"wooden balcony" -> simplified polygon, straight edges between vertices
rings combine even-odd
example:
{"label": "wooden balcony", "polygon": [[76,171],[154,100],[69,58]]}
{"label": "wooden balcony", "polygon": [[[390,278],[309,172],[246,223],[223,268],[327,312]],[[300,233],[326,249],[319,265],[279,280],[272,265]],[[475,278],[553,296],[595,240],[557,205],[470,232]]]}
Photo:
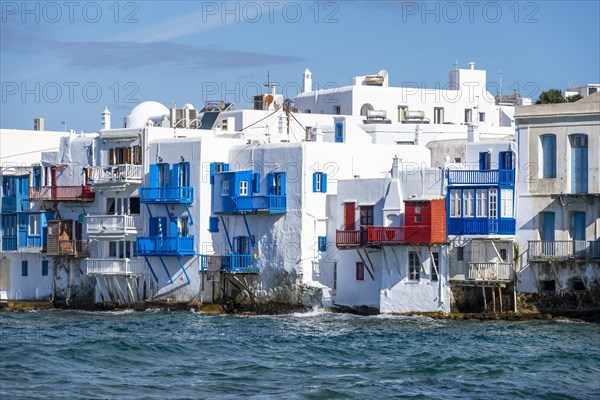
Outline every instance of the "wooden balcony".
{"label": "wooden balcony", "polygon": [[404,226],[396,227],[390,227],[368,226],[367,229],[367,242],[371,244],[394,244],[403,243],[405,239],[405,230]]}
{"label": "wooden balcony", "polygon": [[118,164],[120,165],[98,166],[92,167],[90,179],[93,185],[101,185],[105,186],[113,184],[132,183],[136,183],[141,184],[143,173],[143,169],[141,165],[125,164]]}
{"label": "wooden balcony", "polygon": [[367,242],[367,230],[336,230],[336,246],[339,248],[350,248],[362,246]]}
{"label": "wooden balcony", "polygon": [[513,263],[499,262],[480,262],[476,263],[468,263],[468,280],[483,281],[511,281],[514,269]]}
{"label": "wooden balcony", "polygon": [[87,259],[87,273],[90,275],[107,275],[130,276],[143,276],[146,272],[146,266],[137,259],[124,259],[108,258],[106,259]]}
{"label": "wooden balcony", "polygon": [[86,227],[88,236],[93,237],[122,237],[128,234],[137,234],[142,228],[142,218],[138,215],[97,215],[86,217]]}
{"label": "wooden balcony", "polygon": [[185,237],[179,236],[172,237],[137,237],[137,256],[191,256],[195,254],[194,245],[194,236]]}
{"label": "wooden balcony", "polygon": [[35,188],[31,188],[30,197],[31,201],[42,201],[46,200],[57,201],[76,201],[80,202],[89,201],[94,201],[95,197],[95,193],[91,191],[90,186],[84,185],[79,186],[46,186]]}
{"label": "wooden balcony", "polygon": [[89,251],[90,241],[88,240],[64,240],[50,241],[49,239],[47,249],[47,255],[52,256],[69,256],[78,258],[85,257],[89,257],[90,253]]}
{"label": "wooden balcony", "polygon": [[543,261],[575,259],[586,259],[588,255],[587,252],[588,242],[584,241],[567,240],[557,241],[528,241],[528,259],[531,261]]}
{"label": "wooden balcony", "polygon": [[469,185],[514,185],[515,181],[515,170],[447,170],[448,185],[460,185],[464,184]]}
{"label": "wooden balcony", "polygon": [[224,255],[200,255],[200,272],[214,272],[237,273],[258,273],[259,271],[257,261],[253,254],[228,254]]}

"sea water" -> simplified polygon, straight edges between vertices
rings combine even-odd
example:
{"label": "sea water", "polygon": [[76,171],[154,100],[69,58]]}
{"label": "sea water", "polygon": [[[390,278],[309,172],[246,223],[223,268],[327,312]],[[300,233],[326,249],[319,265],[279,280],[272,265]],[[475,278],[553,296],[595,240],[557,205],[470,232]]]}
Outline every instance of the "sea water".
{"label": "sea water", "polygon": [[26,313],[0,312],[0,399],[217,399],[224,398],[289,399],[382,398],[441,399],[507,399],[530,398],[563,399],[600,399],[600,325],[567,321],[489,322],[438,320],[422,317],[357,316],[319,312],[276,316],[231,316],[154,310],[143,312],[103,312],[45,311]]}

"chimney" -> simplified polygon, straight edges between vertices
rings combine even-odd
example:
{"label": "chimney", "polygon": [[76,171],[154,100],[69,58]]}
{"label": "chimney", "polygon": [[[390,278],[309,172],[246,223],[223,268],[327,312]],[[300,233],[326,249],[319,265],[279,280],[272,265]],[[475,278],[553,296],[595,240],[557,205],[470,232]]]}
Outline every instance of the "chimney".
{"label": "chimney", "polygon": [[399,176],[399,166],[400,160],[396,154],[393,159],[393,163],[391,171],[391,177],[394,178],[398,178]]}
{"label": "chimney", "polygon": [[312,91],[312,75],[310,70],[306,69],[304,72],[303,77],[303,82],[302,93],[309,92],[307,91]]}
{"label": "chimney", "polygon": [[107,130],[111,129],[111,114],[107,107],[105,107],[105,109],[102,113],[102,130]]}
{"label": "chimney", "polygon": [[470,70],[474,70],[475,68],[475,62],[470,61],[472,62],[469,63],[470,69]]}
{"label": "chimney", "polygon": [[44,131],[44,118],[40,117],[34,119],[34,130],[37,131]]}

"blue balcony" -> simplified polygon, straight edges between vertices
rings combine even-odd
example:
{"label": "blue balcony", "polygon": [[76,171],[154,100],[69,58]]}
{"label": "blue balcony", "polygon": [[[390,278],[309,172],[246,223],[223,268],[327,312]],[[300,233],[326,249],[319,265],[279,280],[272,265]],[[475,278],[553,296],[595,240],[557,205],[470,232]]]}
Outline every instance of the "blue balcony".
{"label": "blue balcony", "polygon": [[193,187],[152,187],[150,188],[140,188],[140,202],[146,204],[190,204],[194,202]]}
{"label": "blue balcony", "polygon": [[234,208],[231,212],[236,213],[256,213],[263,212],[271,214],[282,214],[286,213],[286,196],[266,195],[268,196],[246,196],[232,197]]}
{"label": "blue balcony", "polygon": [[137,237],[137,256],[191,256],[195,254],[194,247],[194,236],[186,237],[177,236],[173,237]]}
{"label": "blue balcony", "polygon": [[449,235],[515,235],[516,227],[516,223],[514,218],[501,218],[497,219],[493,218],[448,218],[447,233]]}
{"label": "blue balcony", "polygon": [[259,271],[257,260],[253,254],[229,254],[225,255],[200,255],[200,272],[214,272],[237,273],[258,273]]}
{"label": "blue balcony", "polygon": [[17,251],[17,238],[13,236],[14,237],[8,237],[4,236],[6,237],[2,237],[2,251]]}
{"label": "blue balcony", "polygon": [[2,213],[11,213],[29,211],[29,197],[13,196],[3,196],[2,199],[2,210],[1,208]]}
{"label": "blue balcony", "polygon": [[515,170],[447,170],[448,185],[502,185],[507,186],[514,185],[515,181]]}

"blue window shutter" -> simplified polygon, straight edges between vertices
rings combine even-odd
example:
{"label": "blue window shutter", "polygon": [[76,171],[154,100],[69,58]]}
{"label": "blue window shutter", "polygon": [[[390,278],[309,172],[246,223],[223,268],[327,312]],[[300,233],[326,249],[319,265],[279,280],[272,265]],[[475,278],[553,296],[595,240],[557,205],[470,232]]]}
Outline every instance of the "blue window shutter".
{"label": "blue window shutter", "polygon": [[150,167],[150,178],[149,187],[158,187],[159,179],[159,166],[156,164],[151,164]]}
{"label": "blue window shutter", "polygon": [[214,178],[216,166],[216,164],[217,163],[213,162],[211,163],[210,164],[210,183],[211,185],[214,184]]}
{"label": "blue window shutter", "polygon": [[336,123],[335,126],[335,142],[344,142],[344,127],[343,123]]}
{"label": "blue window shutter", "polygon": [[486,170],[486,160],[487,152],[480,152],[479,155],[479,169],[482,170]]}
{"label": "blue window shutter", "polygon": [[210,217],[209,220],[209,227],[208,231],[214,233],[219,232],[218,224],[218,220],[219,221],[217,217]]}
{"label": "blue window shutter", "polygon": [[269,173],[268,175],[267,173],[267,194],[269,195],[273,195],[274,193],[274,177],[273,173]]}
{"label": "blue window shutter", "polygon": [[164,236],[168,236],[174,237],[175,236],[179,236],[179,232],[178,225],[179,218],[175,217],[171,217],[170,219],[170,223],[168,235],[166,233],[166,231]]}
{"label": "blue window shutter", "polygon": [[158,219],[155,217],[149,219],[149,235],[152,237],[157,235],[158,229]]}
{"label": "blue window shutter", "polygon": [[171,181],[170,179],[171,185],[168,186],[178,187],[179,186],[180,174],[181,173],[180,168],[180,164],[173,164],[173,166],[171,172]]}
{"label": "blue window shutter", "polygon": [[318,173],[316,172],[314,173],[313,174],[313,192],[317,192],[317,185]]}
{"label": "blue window shutter", "polygon": [[256,193],[260,192],[260,173],[254,173],[253,176],[253,192]]}
{"label": "blue window shutter", "polygon": [[222,171],[225,172],[229,171],[230,170],[229,165],[230,164],[224,163],[223,163],[222,167]]}
{"label": "blue window shutter", "polygon": [[286,173],[284,172],[280,172],[282,173],[279,173],[281,177],[280,181],[281,183],[281,195],[284,196],[286,195]]}
{"label": "blue window shutter", "polygon": [[323,173],[321,177],[321,192],[326,193],[327,191],[327,174]]}
{"label": "blue window shutter", "polygon": [[318,247],[319,251],[323,252],[326,251],[327,244],[326,241],[326,237],[324,236],[319,236],[318,239]]}

